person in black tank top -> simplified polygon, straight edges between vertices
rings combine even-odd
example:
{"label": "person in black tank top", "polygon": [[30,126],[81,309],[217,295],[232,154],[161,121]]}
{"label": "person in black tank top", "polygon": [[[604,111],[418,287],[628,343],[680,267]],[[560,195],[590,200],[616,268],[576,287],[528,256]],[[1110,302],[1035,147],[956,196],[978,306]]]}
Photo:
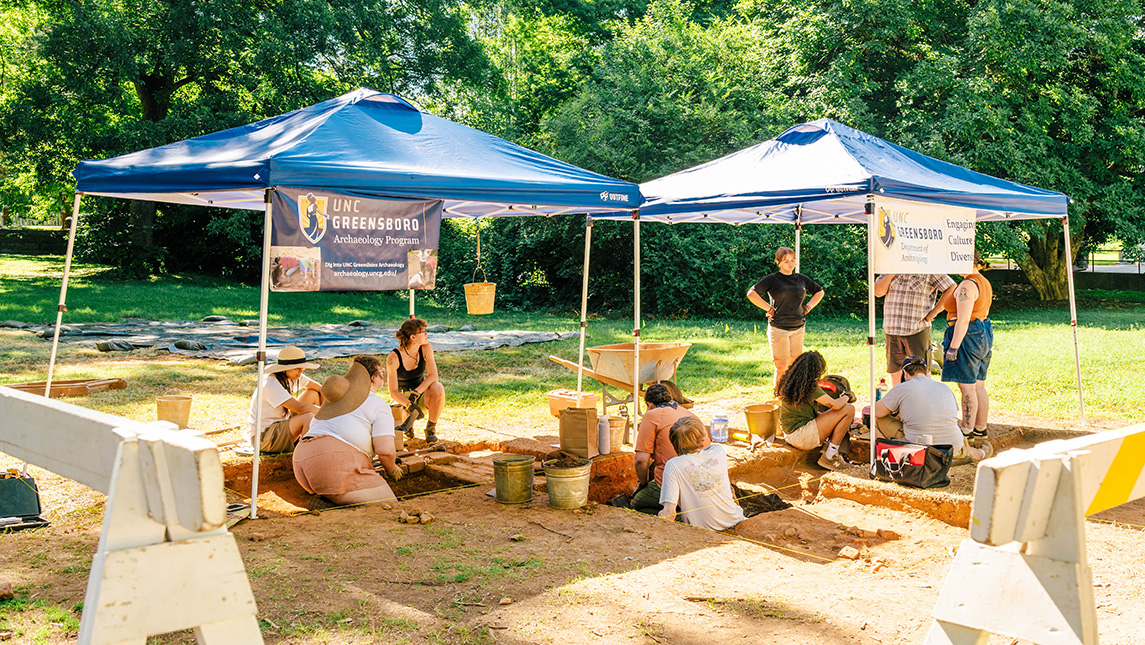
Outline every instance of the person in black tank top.
{"label": "person in black tank top", "polygon": [[414,439],[414,423],[422,417],[427,417],[426,436],[427,443],[437,442],[436,425],[445,402],[444,388],[439,379],[433,349],[427,339],[427,322],[418,318],[411,318],[403,323],[396,334],[400,345],[389,354],[386,360],[388,389],[393,401],[406,408],[409,417],[396,428],[396,432],[402,432],[410,439]]}
{"label": "person in black tank top", "polygon": [[807,314],[818,305],[825,295],[823,288],[811,278],[793,271],[796,263],[794,250],[781,246],[774,257],[780,271],[765,276],[746,292],[746,297],[752,304],[765,311],[768,318],[768,339],[774,365],[773,384],[778,385],[785,371],[797,357],[803,353],[804,326]]}

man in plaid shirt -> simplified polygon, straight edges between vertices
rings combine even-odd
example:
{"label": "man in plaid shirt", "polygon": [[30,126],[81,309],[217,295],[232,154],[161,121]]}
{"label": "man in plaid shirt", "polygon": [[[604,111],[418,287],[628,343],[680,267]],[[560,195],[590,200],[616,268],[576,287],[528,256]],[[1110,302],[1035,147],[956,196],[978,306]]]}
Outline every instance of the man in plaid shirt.
{"label": "man in plaid shirt", "polygon": [[929,371],[931,323],[942,309],[941,303],[954,289],[956,285],[950,277],[944,274],[886,274],[878,277],[874,284],[874,293],[876,297],[886,296],[883,309],[884,319],[883,325],[887,346],[887,371],[891,377],[893,386],[901,382],[903,360],[909,356],[920,356],[926,358]]}

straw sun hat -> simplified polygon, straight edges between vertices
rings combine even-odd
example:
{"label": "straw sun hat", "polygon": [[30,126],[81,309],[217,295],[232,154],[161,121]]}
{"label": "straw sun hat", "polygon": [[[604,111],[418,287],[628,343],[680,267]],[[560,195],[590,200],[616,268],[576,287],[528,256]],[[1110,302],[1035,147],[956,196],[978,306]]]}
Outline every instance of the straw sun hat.
{"label": "straw sun hat", "polygon": [[361,364],[355,361],[351,365],[345,376],[337,375],[330,376],[323,383],[321,389],[324,401],[313,418],[321,420],[330,419],[353,411],[365,402],[370,393],[371,378],[367,369]]}
{"label": "straw sun hat", "polygon": [[319,367],[318,364],[307,362],[305,354],[301,349],[295,346],[285,346],[279,353],[278,358],[276,363],[265,368],[265,373],[269,374],[296,368],[315,369]]}

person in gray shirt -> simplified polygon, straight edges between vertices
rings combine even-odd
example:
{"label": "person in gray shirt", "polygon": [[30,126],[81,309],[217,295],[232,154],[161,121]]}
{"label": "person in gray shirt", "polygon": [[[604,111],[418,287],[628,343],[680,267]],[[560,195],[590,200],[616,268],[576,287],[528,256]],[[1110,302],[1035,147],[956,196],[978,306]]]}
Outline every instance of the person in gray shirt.
{"label": "person in gray shirt", "polygon": [[958,424],[959,409],[953,393],[948,386],[929,377],[929,368],[926,360],[918,356],[909,356],[902,361],[902,383],[894,387],[875,404],[876,430],[879,436],[886,438],[904,438],[910,442],[931,445],[951,445],[953,457],[959,459],[969,458],[977,461],[991,456],[994,452],[989,442],[983,442],[979,448],[969,446]]}

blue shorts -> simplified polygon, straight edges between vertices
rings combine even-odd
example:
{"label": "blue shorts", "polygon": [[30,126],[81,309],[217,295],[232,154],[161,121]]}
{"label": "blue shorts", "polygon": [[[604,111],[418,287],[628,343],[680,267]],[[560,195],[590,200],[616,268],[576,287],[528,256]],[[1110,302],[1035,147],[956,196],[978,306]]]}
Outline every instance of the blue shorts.
{"label": "blue shorts", "polygon": [[[956,361],[943,361],[941,381],[968,384],[986,380],[988,367],[992,356],[993,330],[989,319],[973,320],[969,323],[966,334],[959,348]],[[942,345],[944,352],[949,348],[954,332],[954,325],[949,325],[946,329]]]}

